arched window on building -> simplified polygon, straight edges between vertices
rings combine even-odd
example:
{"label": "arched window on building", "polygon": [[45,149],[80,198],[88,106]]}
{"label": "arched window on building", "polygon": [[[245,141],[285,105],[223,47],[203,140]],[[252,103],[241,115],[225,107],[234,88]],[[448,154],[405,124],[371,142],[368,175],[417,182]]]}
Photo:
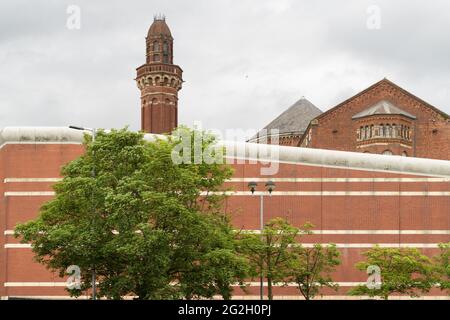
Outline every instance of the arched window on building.
{"label": "arched window on building", "polygon": [[403,151],[402,154],[403,157],[407,157],[408,156],[406,151]]}
{"label": "arched window on building", "polygon": [[153,51],[158,51],[160,50],[159,46],[159,42],[155,41],[153,43]]}
{"label": "arched window on building", "polygon": [[393,135],[392,130],[393,132],[392,127],[392,125],[389,124],[388,127],[388,132],[387,133],[388,137],[392,137]]}
{"label": "arched window on building", "polygon": [[384,137],[386,136],[386,128],[384,124],[380,124],[380,126],[382,133],[381,135]]}
{"label": "arched window on building", "polygon": [[385,152],[384,150],[382,154],[385,155],[393,155],[392,151],[389,150],[385,150]]}
{"label": "arched window on building", "polygon": [[370,137],[371,139],[374,135],[374,125],[371,125],[370,128]]}

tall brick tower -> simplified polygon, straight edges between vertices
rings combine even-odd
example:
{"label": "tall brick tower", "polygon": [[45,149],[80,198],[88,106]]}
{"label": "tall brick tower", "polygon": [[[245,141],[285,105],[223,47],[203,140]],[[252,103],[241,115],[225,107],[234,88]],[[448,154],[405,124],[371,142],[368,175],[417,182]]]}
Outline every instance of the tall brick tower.
{"label": "tall brick tower", "polygon": [[182,84],[182,69],[178,66],[173,64],[173,39],[169,28],[165,21],[165,16],[155,16],[153,24],[151,25],[146,38],[146,63],[137,68],[137,85],[141,92],[141,128],[144,132],[161,134],[162,133],[170,133],[178,124],[178,92],[181,88]]}

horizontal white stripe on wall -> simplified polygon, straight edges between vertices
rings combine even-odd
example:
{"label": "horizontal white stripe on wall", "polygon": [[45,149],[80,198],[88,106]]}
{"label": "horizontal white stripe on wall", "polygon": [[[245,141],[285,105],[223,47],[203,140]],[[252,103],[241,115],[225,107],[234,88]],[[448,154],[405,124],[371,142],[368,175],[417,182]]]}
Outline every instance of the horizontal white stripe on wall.
{"label": "horizontal white stripe on wall", "polygon": [[4,248],[9,249],[16,249],[27,248],[31,248],[31,244],[24,244],[18,243],[20,244],[6,244],[5,243]]}
{"label": "horizontal white stripe on wall", "polygon": [[[271,196],[450,196],[450,191],[275,191],[271,193]],[[218,195],[223,194],[231,196],[252,196],[252,194],[250,191],[228,191],[224,192],[210,192],[209,195],[214,194]],[[262,192],[256,191],[253,196],[262,195],[269,196],[268,192]],[[202,192],[201,195],[207,195],[207,192]]]}
{"label": "horizontal white stripe on wall", "polygon": [[54,196],[55,194],[55,192],[51,191],[12,191],[8,192],[5,192],[4,195],[5,197],[20,196],[27,196],[31,197],[36,196]]}
{"label": "horizontal white stripe on wall", "polygon": [[[333,282],[339,285],[341,287],[352,287],[360,285],[364,285],[368,282]],[[273,283],[272,285],[277,287],[284,286],[292,287],[296,287],[299,285],[298,284],[294,282],[291,282],[287,283]],[[257,281],[259,282],[254,281],[256,282],[245,282],[246,285],[253,287],[259,287],[261,282]],[[268,282],[263,282],[263,286],[266,287],[268,286]],[[233,286],[239,286],[239,283],[234,283]],[[435,287],[439,287],[441,285],[437,284],[433,286]],[[316,283],[314,284],[318,285],[320,284]]]}
{"label": "horizontal white stripe on wall", "polygon": [[[436,243],[379,243],[378,246],[384,248],[399,248],[397,247],[404,248],[438,248],[440,244]],[[334,245],[338,248],[370,248],[374,247],[377,243],[338,243]],[[31,244],[5,244],[3,248],[12,249],[31,248]],[[303,246],[307,248],[312,248],[316,243],[302,243],[302,247]],[[324,245],[330,245],[327,243],[321,243]]]}
{"label": "horizontal white stripe on wall", "polygon": [[4,285],[6,287],[66,287],[68,283],[64,282],[5,282]]}
{"label": "horizontal white stripe on wall", "polygon": [[7,141],[0,145],[0,149],[7,145],[83,145],[83,141],[78,142],[74,141],[47,141],[49,142],[41,141],[36,141],[32,140],[34,141]]}
{"label": "horizontal white stripe on wall", "polygon": [[[360,296],[338,295],[325,295],[323,296],[318,296],[313,300],[379,300],[382,298],[375,298],[367,296]],[[450,296],[441,295],[443,296],[422,296],[413,298],[409,296],[390,296],[388,300],[450,300]],[[274,300],[304,300],[304,297],[300,295],[274,295]],[[259,300],[261,296],[257,295],[235,295],[230,299],[235,300]],[[213,297],[216,299],[220,299],[222,297]],[[265,301],[268,297],[264,297]]]}
{"label": "horizontal white stripe on wall", "polygon": [[[3,285],[6,287],[64,287],[68,284],[65,282],[7,282]],[[349,287],[366,284],[364,282],[336,282],[340,286],[345,287]],[[260,282],[246,282],[246,285],[253,286],[257,287],[260,286]],[[296,288],[297,284],[293,282],[287,284],[287,286]],[[273,286],[284,286],[284,284],[273,284]],[[262,286],[266,286],[269,284],[265,281]],[[234,286],[238,286],[238,284],[234,284]]]}
{"label": "horizontal white stripe on wall", "polygon": [[[450,196],[450,191],[274,191],[270,196]],[[22,196],[27,196],[31,197],[36,196],[54,196],[56,192],[50,191],[11,191],[3,193],[5,197]],[[228,191],[224,192],[202,192],[201,195],[213,195],[211,194],[219,195],[223,194],[231,196],[252,196],[251,191]],[[257,192],[252,195],[254,196],[262,194],[268,196],[267,192]]]}
{"label": "horizontal white stripe on wall", "polygon": [[[311,230],[313,234],[332,235],[399,235],[397,234],[406,235],[450,235],[450,230]],[[259,234],[261,230],[253,229],[245,229],[241,230],[235,230],[241,232]],[[14,235],[14,230],[5,230],[3,235]]]}
{"label": "horizontal white stripe on wall", "polygon": [[57,182],[62,180],[62,178],[5,178],[4,181],[4,183],[23,183],[42,182]]}
{"label": "horizontal white stripe on wall", "polygon": [[269,181],[278,182],[450,182],[450,178],[393,178],[256,178],[248,177],[246,178],[232,178],[226,181],[233,182],[265,182]]}
{"label": "horizontal white stripe on wall", "polygon": [[[434,178],[430,177],[418,178],[385,178],[381,177],[377,178],[347,178],[343,177],[339,178],[269,178],[249,177],[244,178],[233,178],[226,180],[229,182],[266,182],[268,181],[279,182],[348,182],[358,183],[359,182],[378,182],[376,183],[385,182],[450,182],[450,178]],[[58,182],[62,180],[62,178],[55,178],[5,178],[3,183],[15,183],[38,182]]]}
{"label": "horizontal white stripe on wall", "polygon": [[[311,230],[313,234],[332,235],[399,235],[397,234],[406,235],[450,235],[450,230]],[[245,233],[249,233],[260,234],[260,230],[254,229],[245,229],[236,231],[241,231]]]}
{"label": "horizontal white stripe on wall", "polygon": [[[366,282],[334,282],[337,284],[342,287],[351,287],[355,286],[362,285],[366,284]],[[299,285],[298,284],[294,282],[290,282],[285,285],[284,283],[271,284],[276,287],[285,286],[292,287],[296,287]],[[258,287],[260,286],[260,282],[247,282],[244,284],[254,287]],[[263,282],[263,286],[267,288],[268,284],[267,282]],[[239,284],[235,284],[232,286],[239,286]]]}

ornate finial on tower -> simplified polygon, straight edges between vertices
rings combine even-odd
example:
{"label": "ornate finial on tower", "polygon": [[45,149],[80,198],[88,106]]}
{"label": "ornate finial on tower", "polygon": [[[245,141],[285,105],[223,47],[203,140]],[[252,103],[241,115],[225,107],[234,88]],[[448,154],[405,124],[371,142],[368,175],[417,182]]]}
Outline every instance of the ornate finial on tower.
{"label": "ornate finial on tower", "polygon": [[159,14],[155,14],[154,17],[154,21],[165,21],[165,15],[160,13]]}
{"label": "ornate finial on tower", "polygon": [[152,133],[170,133],[178,126],[178,92],[181,88],[182,82],[182,69],[178,66],[173,64],[173,39],[169,28],[165,21],[165,15],[159,14],[154,16],[154,21],[150,27],[146,40],[147,55],[146,63],[137,69],[137,75],[136,79],[138,88],[141,90],[141,125],[142,131]]}

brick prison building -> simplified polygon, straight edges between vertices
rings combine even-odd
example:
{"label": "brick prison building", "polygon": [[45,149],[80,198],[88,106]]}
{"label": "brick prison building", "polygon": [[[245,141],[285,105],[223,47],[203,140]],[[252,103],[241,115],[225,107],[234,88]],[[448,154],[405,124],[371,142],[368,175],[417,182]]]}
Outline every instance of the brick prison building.
{"label": "brick prison building", "polygon": [[271,143],[290,146],[348,151],[356,152],[450,160],[450,117],[444,112],[431,105],[386,79],[383,79],[361,92],[323,113],[309,101],[303,98],[293,105],[254,136],[248,142]]}
{"label": "brick prison building", "polygon": [[[232,179],[225,184],[233,189],[223,209],[229,214],[236,229],[258,230],[261,224],[259,195],[264,192],[264,184],[270,180],[276,184],[276,190],[269,196],[263,198],[263,223],[275,217],[284,217],[298,227],[309,221],[314,225],[314,233],[300,239],[307,247],[317,243],[335,243],[340,251],[342,263],[337,269],[333,278],[340,286],[338,292],[327,290],[322,291],[325,299],[344,299],[349,288],[366,281],[368,275],[355,269],[354,264],[362,259],[361,253],[375,245],[394,248],[414,247],[431,256],[438,252],[438,244],[450,241],[450,202],[449,119],[447,115],[387,80],[383,80],[324,113],[303,98],[267,127],[278,129],[278,137],[259,134],[252,139],[253,143],[222,142],[227,148],[227,158],[235,170]],[[83,153],[82,132],[63,127],[8,127],[0,130],[0,297],[5,298],[22,297],[45,298],[67,297],[65,280],[33,261],[33,255],[29,244],[20,244],[13,235],[16,224],[35,218],[42,204],[54,197],[52,185],[61,179],[60,168]],[[168,133],[177,126],[178,91],[182,84],[181,69],[172,62],[173,39],[164,19],[155,19],[146,38],[147,54],[146,64],[138,68],[136,81],[141,92],[142,130],[149,133]],[[276,298],[298,299],[300,295],[295,286],[275,287]],[[259,298],[259,282],[252,282],[248,294],[236,287],[235,298]],[[449,299],[444,292],[434,288],[425,298],[430,299]],[[252,180],[259,184],[253,196],[247,185]],[[273,143],[278,138],[282,146],[261,143]],[[256,155],[261,161],[253,161]]]}

